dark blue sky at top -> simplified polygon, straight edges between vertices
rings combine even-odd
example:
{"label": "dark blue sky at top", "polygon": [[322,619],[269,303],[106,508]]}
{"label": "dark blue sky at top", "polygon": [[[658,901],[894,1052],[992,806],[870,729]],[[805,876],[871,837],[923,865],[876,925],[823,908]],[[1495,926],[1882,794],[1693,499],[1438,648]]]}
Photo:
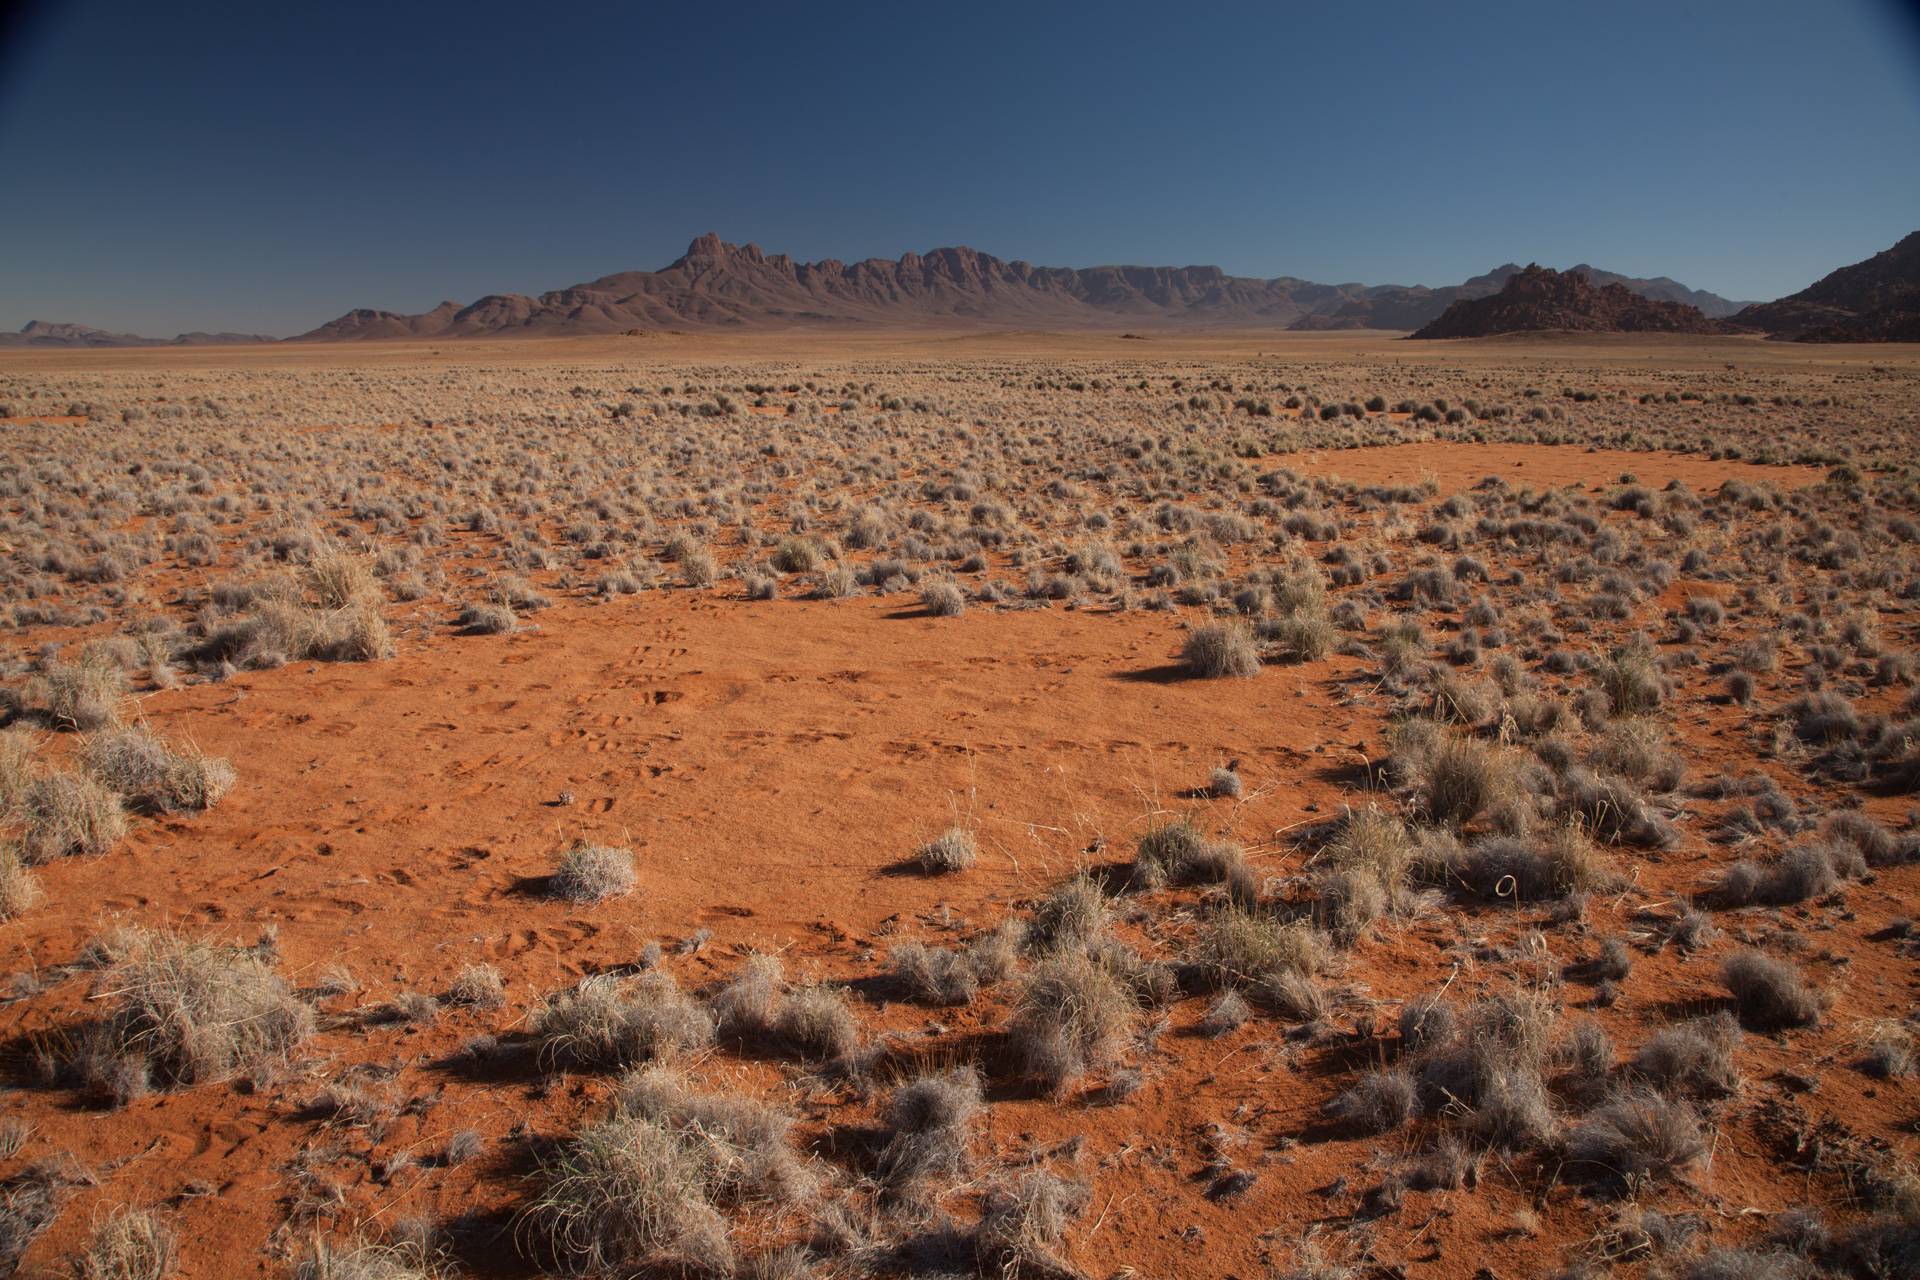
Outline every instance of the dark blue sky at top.
{"label": "dark blue sky at top", "polygon": [[1236,274],[1375,283],[1451,283],[1509,260],[1664,275],[1735,298],[1774,298],[1920,229],[1920,24],[1888,0],[1560,3],[973,3],[493,4],[170,4],[46,1],[0,34],[0,326],[53,318],[165,335],[191,328],[297,333],[358,305],[413,311],[494,291],[540,292],[622,269],[663,267],[704,230],[803,258],[887,256],[955,243],[1047,265],[1215,263]]}

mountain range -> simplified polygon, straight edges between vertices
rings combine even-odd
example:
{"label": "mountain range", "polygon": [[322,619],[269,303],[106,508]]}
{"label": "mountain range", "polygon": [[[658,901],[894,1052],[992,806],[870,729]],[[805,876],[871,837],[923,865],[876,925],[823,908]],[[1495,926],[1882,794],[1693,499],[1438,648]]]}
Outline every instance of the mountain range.
{"label": "mountain range", "polygon": [[[493,293],[466,305],[449,301],[418,315],[366,308],[353,311],[288,341],[312,342],[613,334],[647,330],[902,325],[1091,329],[1151,325],[1216,328],[1431,330],[1452,308],[1499,297],[1519,279],[1522,294],[1440,327],[1445,333],[1501,326],[1606,329],[1622,324],[1684,332],[1759,332],[1814,341],[1920,339],[1920,232],[1865,262],[1841,269],[1792,297],[1765,304],[1743,304],[1663,278],[1634,278],[1582,263],[1563,273],[1509,263],[1450,287],[1325,284],[1288,276],[1269,278],[1231,276],[1215,266],[1048,268],[955,246],[888,259],[802,261],[706,234],[695,239],[681,257],[661,270],[617,273],[536,296]],[[0,335],[0,346],[55,347],[183,345],[273,341],[256,335],[194,333],[158,339],[33,320],[17,334]]]}
{"label": "mountain range", "polygon": [[131,334],[117,333],[74,323],[31,320],[17,333],[0,333],[0,347],[48,347],[65,348],[212,345],[230,345],[271,342],[278,339],[261,335],[197,332],[183,333],[171,339],[149,338]]}
{"label": "mountain range", "polygon": [[[1436,318],[1457,299],[1491,296],[1522,268],[1511,262],[1456,285],[1441,287],[1318,283],[1294,277],[1232,277],[1216,266],[1056,268],[1005,260],[961,246],[899,258],[805,263],[707,235],[695,239],[681,257],[662,270],[618,273],[536,296],[494,293],[465,305],[449,301],[419,315],[359,308],[297,337],[294,342],[611,334],[637,329],[914,324],[947,326],[1096,328],[1171,323],[1195,327],[1276,327],[1299,329],[1414,329]],[[19,334],[0,334],[0,346],[67,347],[183,345],[196,343],[270,341],[253,335],[184,334],[172,339],[145,338],[74,325],[32,321]],[[1731,314],[1745,305],[1691,289],[1669,278],[1636,279],[1582,265],[1577,269],[1656,298],[1694,303],[1715,316]]]}
{"label": "mountain range", "polygon": [[[786,255],[768,255],[753,243],[738,247],[710,233],[694,240],[682,256],[663,270],[620,273],[541,295],[490,295],[465,306],[449,301],[419,316],[358,309],[300,337],[311,341],[444,337],[620,333],[631,329],[735,327],[806,324],[942,324],[1088,328],[1159,322],[1205,327],[1284,327],[1297,329],[1414,328],[1438,316],[1455,300],[1495,294],[1521,268],[1513,263],[1449,287],[1328,285],[1293,277],[1233,277],[1214,266],[1056,268],[1005,260],[964,247],[938,249],[893,260],[798,262]],[[1691,290],[1670,279],[1643,280],[1597,273],[1655,297],[1703,301],[1718,314],[1733,314],[1742,304]]]}

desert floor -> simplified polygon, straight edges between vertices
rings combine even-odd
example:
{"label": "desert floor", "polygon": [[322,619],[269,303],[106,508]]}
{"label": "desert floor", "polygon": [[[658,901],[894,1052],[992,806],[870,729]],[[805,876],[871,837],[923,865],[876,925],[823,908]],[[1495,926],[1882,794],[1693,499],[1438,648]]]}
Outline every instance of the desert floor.
{"label": "desert floor", "polygon": [[[350,1276],[608,1274],[1233,1276],[1651,1274],[1747,1257],[1859,1276],[1918,1255],[1920,755],[1920,351],[1717,339],[1565,338],[1420,345],[1377,334],[962,334],[930,332],[0,353],[0,700],[6,876],[0,899],[0,1274],[61,1275],[131,1206],[174,1234],[181,1277],[282,1276],[331,1247]],[[675,1089],[749,1108],[759,1128],[668,1108],[674,1151],[733,1170],[646,1200],[663,1218],[598,1260],[542,1204],[583,1131],[632,1110],[633,1071],[666,1070]],[[632,878],[599,901],[568,901],[555,868],[579,845],[630,852]],[[917,852],[952,828],[973,842],[971,866],[933,875]],[[902,1093],[933,1080],[961,1114],[922,1132]],[[1207,641],[1246,655],[1248,674],[1205,675]],[[583,992],[606,1001],[593,1027],[564,1019]]]}

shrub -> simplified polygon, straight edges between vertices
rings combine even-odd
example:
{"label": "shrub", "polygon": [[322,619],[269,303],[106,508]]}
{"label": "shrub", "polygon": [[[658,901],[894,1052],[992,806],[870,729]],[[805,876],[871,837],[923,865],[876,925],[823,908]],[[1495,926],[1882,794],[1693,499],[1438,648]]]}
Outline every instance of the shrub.
{"label": "shrub", "polygon": [[1599,840],[1644,848],[1671,848],[1680,837],[1672,822],[1655,809],[1629,780],[1574,767],[1561,776],[1559,806],[1561,817],[1578,821]]}
{"label": "shrub", "polygon": [[1373,877],[1390,890],[1398,890],[1404,883],[1415,858],[1414,844],[1405,823],[1392,814],[1370,805],[1363,809],[1348,811],[1334,836],[1319,853],[1318,860],[1340,871],[1361,871]]}
{"label": "shrub", "polygon": [[982,984],[996,983],[1009,977],[1016,970],[1020,951],[1028,938],[1030,927],[1024,919],[1004,919],[993,930],[980,934],[971,940],[966,949],[972,970]]}
{"label": "shrub", "polygon": [[1363,936],[1376,920],[1387,914],[1392,904],[1390,893],[1377,878],[1365,872],[1328,869],[1318,873],[1315,878],[1316,896],[1313,907],[1313,922],[1343,944],[1351,944]]}
{"label": "shrub", "polygon": [[679,558],[679,571],[683,583],[690,587],[703,587],[711,585],[718,576],[718,566],[711,552],[703,547],[692,547]]}
{"label": "shrub", "polygon": [[1920,1068],[1920,1038],[1902,1022],[1883,1020],[1868,1027],[1863,1038],[1862,1069],[1872,1076],[1884,1079],[1896,1079],[1911,1076]]}
{"label": "shrub", "polygon": [[1594,1111],[1567,1138],[1567,1159],[1593,1181],[1631,1193],[1650,1182],[1674,1176],[1706,1153],[1706,1144],[1691,1107],[1686,1102],[1669,1100],[1655,1093],[1627,1096]]}
{"label": "shrub", "polygon": [[1427,997],[1410,1002],[1404,1006],[1397,1023],[1406,1052],[1417,1054],[1452,1040],[1458,1033],[1458,1018],[1452,1006],[1437,997]]}
{"label": "shrub", "polygon": [[1866,815],[1855,811],[1841,811],[1833,814],[1822,827],[1822,837],[1832,844],[1851,846],[1867,865],[1877,867],[1896,865],[1912,859],[1913,851],[1895,839],[1885,826]]}
{"label": "shrub", "polygon": [[1641,649],[1628,649],[1616,653],[1599,664],[1596,674],[1611,711],[1616,715],[1641,715],[1657,709],[1664,698],[1664,688],[1651,652]]}
{"label": "shrub", "polygon": [[1675,790],[1684,778],[1685,766],[1680,757],[1666,746],[1664,728],[1651,718],[1638,717],[1619,721],[1608,726],[1601,743],[1592,754],[1591,761],[1598,768],[1658,791],[1669,792]]}
{"label": "shrub", "polygon": [[631,892],[637,880],[631,851],[624,848],[591,846],[580,843],[562,854],[549,881],[549,890],[554,896],[575,904],[591,904]]}
{"label": "shrub", "polygon": [[1005,1276],[1066,1276],[1078,1273],[1057,1256],[1068,1226],[1085,1211],[1091,1196],[1085,1183],[1067,1181],[1045,1171],[1032,1171],[989,1188],[973,1238],[974,1249],[984,1274]]}
{"label": "shrub", "polygon": [[909,941],[894,947],[889,953],[890,970],[895,983],[913,999],[933,1005],[960,1006],[970,1004],[978,992],[979,980],[971,956],[965,953]]}
{"label": "shrub", "polygon": [[389,628],[376,606],[363,599],[340,609],[319,612],[310,616],[302,644],[292,657],[330,661],[371,661],[391,658],[395,652]]}
{"label": "shrub", "polygon": [[1822,1006],[1819,996],[1807,986],[1801,974],[1789,964],[1755,951],[1745,951],[1730,957],[1722,966],[1722,980],[1732,994],[1742,1023],[1752,1029],[1763,1030],[1810,1026],[1818,1021]]}
{"label": "shrub", "polygon": [[1501,748],[1480,740],[1449,733],[1441,735],[1416,766],[1416,795],[1422,811],[1457,828],[1484,814],[1511,804],[1513,772],[1511,763]]}
{"label": "shrub", "polygon": [[[1431,1001],[1411,1007],[1402,1016],[1403,1035],[1419,1037],[1421,1064],[1418,1073],[1423,1100],[1430,1110],[1449,1108],[1462,1114],[1467,1130],[1490,1144],[1506,1147],[1527,1147],[1543,1142],[1554,1130],[1554,1118],[1540,1074],[1558,1011],[1551,998],[1537,991],[1516,990],[1475,1001],[1456,1030],[1446,1035],[1451,1016],[1439,1013],[1447,1007]],[[1429,1018],[1438,1023],[1430,1029],[1420,1024]]]}
{"label": "shrub", "polygon": [[1190,632],[1183,646],[1182,658],[1190,673],[1203,678],[1256,676],[1260,668],[1260,660],[1252,637],[1243,624],[1229,622],[1203,625]]}
{"label": "shrub", "polygon": [[1417,1088],[1413,1077],[1401,1068],[1386,1068],[1368,1071],[1358,1082],[1330,1101],[1328,1108],[1330,1113],[1369,1134],[1385,1133],[1406,1123],[1418,1114]]}
{"label": "shrub", "polygon": [[236,775],[229,761],[206,756],[196,750],[174,751],[143,726],[102,730],[89,736],[81,747],[81,758],[87,771],[102,784],[147,809],[165,813],[205,810],[219,801],[233,785]]}
{"label": "shrub", "polygon": [[1763,868],[1744,861],[1730,866],[1712,891],[1715,904],[1724,907],[1748,906],[1757,903],[1781,906],[1823,897],[1835,890],[1840,882],[1828,848],[1803,844],[1792,848]]}
{"label": "shrub", "polygon": [[138,1095],[152,1079],[169,1086],[193,1086],[260,1069],[283,1058],[313,1031],[312,1013],[256,953],[165,933],[136,931],[122,939],[123,954],[101,979],[99,997],[113,1000],[112,1012],[88,1036],[82,1068],[89,1081],[123,1100]]}
{"label": "shrub", "polygon": [[26,731],[18,729],[0,730],[0,821],[9,820],[23,800],[34,776],[33,761],[35,742]]}
{"label": "shrub", "polygon": [[329,543],[323,543],[301,571],[302,584],[316,605],[323,609],[342,609],[361,601],[378,601],[379,589],[370,564],[364,557],[355,556]]}
{"label": "shrub", "polygon": [[1023,984],[1007,1034],[1019,1064],[1057,1096],[1080,1074],[1112,1064],[1134,1025],[1136,1006],[1131,992],[1113,972],[1082,954],[1068,953],[1047,958],[1034,967]]}
{"label": "shrub", "polygon": [[375,605],[363,599],[336,610],[312,609],[287,600],[268,599],[250,616],[212,631],[189,655],[199,662],[215,665],[226,663],[251,670],[281,666],[291,660],[367,661],[391,657],[394,651],[389,629]]}
{"label": "shrub", "polygon": [[1283,923],[1268,914],[1230,905],[1214,913],[1202,926],[1193,948],[1193,961],[1214,986],[1262,989],[1276,974],[1311,979],[1324,964],[1325,947],[1319,935],[1305,923]]}
{"label": "shrub", "polygon": [[122,1207],[94,1226],[75,1268],[78,1280],[165,1280],[172,1275],[177,1256],[177,1237],[165,1218],[155,1211]]}
{"label": "shrub", "polygon": [[756,953],[749,956],[740,973],[713,998],[712,1004],[721,1032],[729,1037],[744,1038],[764,1037],[772,1033],[785,992],[785,983],[781,964],[775,956]]}
{"label": "shrub", "polygon": [[1555,1048],[1554,1058],[1568,1067],[1571,1080],[1581,1087],[1596,1088],[1606,1080],[1613,1067],[1615,1051],[1611,1038],[1598,1022],[1589,1019],[1576,1024],[1571,1031]]}
{"label": "shrub", "polygon": [[858,1026],[844,989],[823,985],[814,985],[800,988],[788,994],[781,1006],[775,1024],[775,1032],[790,1046],[805,1056],[816,1058],[841,1058],[851,1054],[859,1042]]}
{"label": "shrub", "polygon": [[470,603],[463,608],[458,618],[458,624],[464,632],[475,635],[511,633],[517,629],[518,622],[516,614],[512,607],[504,602]]}
{"label": "shrub", "polygon": [[444,1274],[426,1248],[413,1244],[386,1244],[360,1241],[341,1246],[332,1244],[321,1238],[315,1238],[293,1270],[294,1280],[437,1280]]}
{"label": "shrub", "polygon": [[1039,950],[1063,950],[1081,947],[1105,930],[1112,913],[1112,904],[1098,882],[1083,872],[1066,880],[1037,906],[1028,939],[1030,945]]}
{"label": "shrub", "polygon": [[117,722],[119,701],[125,695],[127,682],[124,672],[105,658],[89,655],[76,664],[53,663],[34,682],[43,693],[47,718],[58,725],[82,731],[93,731]]}
{"label": "shrub", "polygon": [[824,558],[818,544],[808,539],[788,538],[781,542],[771,557],[771,562],[775,568],[787,573],[802,573],[814,571]]}
{"label": "shrub", "polygon": [[976,1071],[963,1067],[946,1073],[924,1075],[896,1089],[886,1108],[887,1121],[891,1132],[879,1156],[877,1171],[882,1185],[895,1195],[907,1194],[931,1177],[959,1175],[964,1170],[969,1129],[982,1107],[982,1084]]}
{"label": "shrub", "polygon": [[937,617],[957,617],[965,612],[967,605],[965,594],[958,585],[948,579],[931,579],[922,586],[920,594],[921,603],[928,613]]}
{"label": "shrub", "polygon": [[63,857],[102,854],[125,836],[128,824],[119,796],[86,776],[63,772],[53,772],[36,777],[28,786],[22,805],[22,829],[20,853],[29,866],[41,864]]}
{"label": "shrub", "polygon": [[670,975],[656,970],[631,981],[607,974],[587,976],[572,988],[555,994],[530,1020],[530,1030],[544,1065],[595,1070],[622,1069],[709,1044],[714,1036],[713,1018],[697,1003],[683,994]]}
{"label": "shrub", "polygon": [[714,1145],[650,1117],[617,1115],[583,1129],[551,1156],[542,1157],[535,1175],[537,1191],[516,1218],[516,1235],[527,1238],[565,1270],[575,1275],[630,1274],[659,1267],[725,1275],[732,1270],[734,1254],[727,1223],[706,1193]]}
{"label": "shrub", "polygon": [[824,599],[841,599],[850,597],[858,593],[860,588],[858,578],[851,568],[843,564],[836,566],[820,575],[814,591],[816,597]]}
{"label": "shrub", "polygon": [[977,844],[972,832],[962,827],[952,826],[937,837],[921,845],[916,851],[915,857],[922,871],[929,875],[951,874],[967,870],[977,859]]}
{"label": "shrub", "polygon": [[810,1199],[816,1188],[814,1174],[798,1159],[792,1143],[793,1118],[785,1112],[753,1099],[700,1093],[671,1068],[653,1066],[629,1074],[620,1081],[614,1104],[615,1115],[655,1122],[701,1149],[704,1191],[722,1205],[760,1199],[786,1204]]}
{"label": "shrub", "polygon": [[464,966],[456,976],[448,991],[447,998],[449,1003],[480,1009],[494,1009],[504,1006],[506,999],[504,984],[499,972],[492,964],[484,964]]}
{"label": "shrub", "polygon": [[1733,1056],[1739,1037],[1739,1029],[1731,1015],[1722,1014],[1659,1030],[1644,1043],[1631,1061],[1632,1071],[1664,1094],[1705,1098],[1729,1096],[1737,1091],[1739,1080]]}
{"label": "shrub", "polygon": [[1189,821],[1183,818],[1150,829],[1138,842],[1132,871],[1133,881],[1144,887],[1156,887],[1166,884],[1216,883],[1225,879],[1233,867],[1241,863],[1243,855],[1236,844],[1210,839]]}
{"label": "shrub", "polygon": [[1489,1145],[1505,1149],[1524,1149],[1538,1146],[1552,1139],[1556,1125],[1549,1096],[1537,1071],[1507,1068],[1491,1070],[1464,1121],[1467,1131]]}
{"label": "shrub", "polygon": [[1263,635],[1274,643],[1281,659],[1292,662],[1318,661],[1331,652],[1337,636],[1331,617],[1323,609],[1307,609],[1290,615],[1265,621],[1261,628]]}
{"label": "shrub", "polygon": [[1575,826],[1559,825],[1547,839],[1535,842],[1512,837],[1495,836],[1479,839],[1448,860],[1447,871],[1452,878],[1477,896],[1522,901],[1555,899],[1602,887],[1606,881],[1596,849]]}
{"label": "shrub", "polygon": [[24,861],[17,845],[0,840],[0,922],[19,915],[39,901],[41,894],[37,879]]}

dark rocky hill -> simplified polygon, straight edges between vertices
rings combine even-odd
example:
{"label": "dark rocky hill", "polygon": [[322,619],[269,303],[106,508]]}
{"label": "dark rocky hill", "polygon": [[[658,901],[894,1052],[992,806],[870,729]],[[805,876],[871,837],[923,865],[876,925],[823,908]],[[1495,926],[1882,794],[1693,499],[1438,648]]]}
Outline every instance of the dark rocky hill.
{"label": "dark rocky hill", "polygon": [[1509,278],[1501,291],[1488,297],[1456,301],[1440,316],[1410,335],[1416,339],[1467,338],[1536,331],[1715,333],[1730,332],[1727,323],[1708,318],[1690,304],[1649,299],[1618,283],[1596,285],[1584,272],[1563,272],[1531,265]]}
{"label": "dark rocky hill", "polygon": [[1872,258],[1834,271],[1806,289],[1775,302],[1753,305],[1737,313],[1733,322],[1779,338],[1818,342],[1920,341],[1920,234],[1918,230]]}

